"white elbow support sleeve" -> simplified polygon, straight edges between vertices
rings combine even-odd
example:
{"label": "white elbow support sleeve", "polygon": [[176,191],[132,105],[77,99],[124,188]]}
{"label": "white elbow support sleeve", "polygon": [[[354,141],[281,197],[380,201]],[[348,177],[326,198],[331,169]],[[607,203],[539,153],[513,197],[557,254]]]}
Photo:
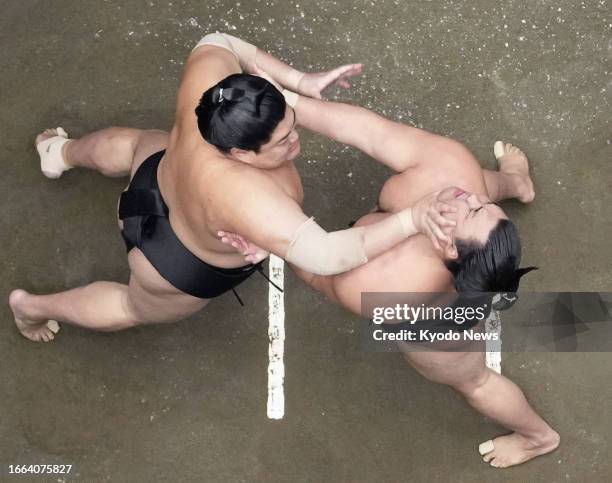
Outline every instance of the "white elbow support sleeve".
{"label": "white elbow support sleeve", "polygon": [[325,232],[311,217],[303,223],[297,230],[288,249],[285,259],[303,269],[318,275],[331,275],[344,272],[363,264],[367,262],[364,238],[365,228],[361,227],[329,233]]}
{"label": "white elbow support sleeve", "polygon": [[222,33],[212,33],[203,37],[194,48],[194,50],[205,45],[211,45],[223,48],[230,51],[236,58],[244,71],[251,72],[254,65],[257,47],[231,35]]}

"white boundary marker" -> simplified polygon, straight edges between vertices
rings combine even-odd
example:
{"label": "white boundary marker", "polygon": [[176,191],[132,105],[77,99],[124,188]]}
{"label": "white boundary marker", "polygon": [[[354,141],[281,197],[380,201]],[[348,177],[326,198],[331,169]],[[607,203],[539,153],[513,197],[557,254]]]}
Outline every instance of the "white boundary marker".
{"label": "white boundary marker", "polygon": [[[275,288],[272,284],[268,284],[269,288],[269,325],[268,332],[269,342],[268,387],[267,416],[271,419],[283,419],[285,403],[284,398],[284,349],[285,331],[284,322],[285,317],[284,302],[284,294]],[[269,278],[282,289],[284,289],[284,261],[271,253],[269,263]]]}
{"label": "white boundary marker", "polygon": [[498,334],[498,340],[486,340],[486,365],[491,369],[500,374],[501,374],[501,347],[502,343],[501,336],[501,318],[499,312],[493,309],[490,314],[485,323],[486,334]]}

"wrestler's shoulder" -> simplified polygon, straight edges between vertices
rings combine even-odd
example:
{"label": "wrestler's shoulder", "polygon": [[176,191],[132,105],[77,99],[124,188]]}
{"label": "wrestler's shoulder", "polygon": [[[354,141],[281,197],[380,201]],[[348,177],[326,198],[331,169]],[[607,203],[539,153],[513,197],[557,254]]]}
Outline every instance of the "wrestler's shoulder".
{"label": "wrestler's shoulder", "polygon": [[194,171],[197,175],[199,184],[207,190],[211,195],[225,197],[226,195],[239,196],[242,194],[255,193],[263,191],[270,192],[274,192],[281,189],[276,182],[264,171],[250,166],[246,164],[234,161],[221,156],[210,157],[200,166]]}

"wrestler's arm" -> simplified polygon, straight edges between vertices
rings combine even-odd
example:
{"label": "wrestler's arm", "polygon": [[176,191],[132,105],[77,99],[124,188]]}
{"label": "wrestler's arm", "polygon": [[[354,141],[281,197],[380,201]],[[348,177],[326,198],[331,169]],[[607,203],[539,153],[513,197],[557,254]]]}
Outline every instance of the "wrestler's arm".
{"label": "wrestler's arm", "polygon": [[400,123],[391,121],[364,108],[341,103],[327,102],[312,98],[320,98],[320,92],[330,84],[335,83],[344,87],[349,87],[347,78],[361,73],[361,64],[349,64],[324,73],[306,75],[268,53],[243,40],[228,34],[216,34],[205,36],[201,42],[212,42],[223,47],[233,54],[240,65],[246,72],[261,75],[278,84],[279,89],[283,88],[305,95],[297,99],[290,94],[285,96],[295,108],[298,123],[305,128],[361,150],[378,161],[397,171],[402,171],[410,167],[409,160],[413,159],[410,152],[412,148],[406,140],[409,131],[413,140],[419,135],[414,132],[428,133]]}
{"label": "wrestler's arm", "polygon": [[283,88],[309,97],[321,98],[321,91],[333,84],[346,88],[351,87],[347,79],[361,73],[362,64],[346,64],[324,72],[306,73],[302,72],[252,44],[244,40],[226,33],[212,33],[203,37],[197,45],[196,49],[200,46],[216,46],[229,52],[235,57],[243,71],[250,74],[260,75],[263,70],[281,91]]}
{"label": "wrestler's arm", "polygon": [[336,83],[344,87],[349,87],[347,78],[361,72],[361,64],[353,64],[342,66],[327,72],[305,74],[253,45],[229,34],[213,33],[205,36],[199,41],[187,60],[177,98],[176,122],[178,126],[197,127],[197,121],[193,111],[205,91],[229,75],[242,72],[253,73],[258,69],[264,70],[278,83],[287,89],[309,96],[320,97],[320,91],[332,83]]}
{"label": "wrestler's arm", "polygon": [[178,127],[197,131],[197,118],[194,111],[204,92],[229,75],[241,72],[240,65],[234,56],[226,50],[212,46],[203,46],[193,51],[187,59],[177,96],[177,102],[175,122]]}
{"label": "wrestler's arm", "polygon": [[231,74],[243,72],[252,73],[255,66],[255,60],[267,70],[273,78],[288,88],[296,90],[300,80],[304,74],[252,45],[228,34],[207,34],[202,38],[188,57],[183,74],[177,97],[176,124],[179,128],[193,129],[197,128],[197,119],[194,113],[195,106],[197,106],[203,93],[208,89]]}
{"label": "wrestler's arm", "polygon": [[327,233],[304,214],[299,205],[273,182],[263,175],[253,172],[249,177],[248,190],[240,182],[224,183],[224,189],[219,191],[215,196],[219,205],[226,207],[223,218],[214,228],[228,232],[238,233],[250,241],[303,269],[319,275],[330,275],[347,271],[364,263],[396,245],[407,237],[418,232],[412,217],[412,209],[407,209],[378,223],[356,228]]}
{"label": "wrestler's arm", "polygon": [[398,172],[403,171],[410,167],[408,160],[411,159],[410,152],[413,148],[407,141],[408,137],[413,141],[415,137],[415,130],[427,134],[427,132],[388,119],[364,108],[343,103],[324,101],[300,96],[295,108],[298,124],[312,131],[340,142],[357,148],[383,164]]}
{"label": "wrestler's arm", "polygon": [[198,52],[199,48],[204,46],[209,47],[216,47],[230,53],[239,64],[241,71],[250,74],[256,73],[256,65],[270,74],[276,82],[289,89],[297,91],[299,82],[305,74],[278,59],[248,42],[230,34],[217,32],[205,35],[197,44],[193,52]]}

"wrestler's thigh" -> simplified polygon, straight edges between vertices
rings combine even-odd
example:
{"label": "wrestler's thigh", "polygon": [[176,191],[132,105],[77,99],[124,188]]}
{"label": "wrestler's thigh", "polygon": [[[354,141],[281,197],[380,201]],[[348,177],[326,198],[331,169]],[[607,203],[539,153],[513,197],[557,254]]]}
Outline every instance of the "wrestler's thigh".
{"label": "wrestler's thigh", "polygon": [[134,313],[139,321],[146,323],[173,322],[186,318],[202,309],[211,300],[194,297],[178,290],[162,277],[138,248],[133,248],[128,255],[128,261],[131,272],[129,284],[128,297],[130,308]]}
{"label": "wrestler's thigh", "polygon": [[166,148],[168,144],[169,136],[168,132],[160,130],[144,130],[141,133],[135,148],[130,177],[131,179],[135,172],[142,163],[150,156]]}
{"label": "wrestler's thigh", "polygon": [[469,382],[478,377],[486,370],[484,346],[482,343],[479,351],[477,346],[470,347],[471,351],[465,352],[425,351],[416,344],[401,344],[402,357],[423,376],[430,381],[451,386],[460,386]]}

